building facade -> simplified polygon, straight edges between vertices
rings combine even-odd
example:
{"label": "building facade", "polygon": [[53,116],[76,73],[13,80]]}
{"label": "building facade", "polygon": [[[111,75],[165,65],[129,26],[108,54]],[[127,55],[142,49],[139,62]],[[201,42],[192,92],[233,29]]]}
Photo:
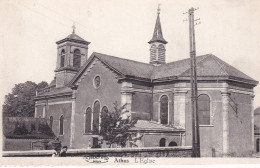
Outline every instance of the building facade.
{"label": "building facade", "polygon": [[[100,113],[104,111],[113,111],[115,101],[120,105],[125,105],[132,119],[137,117],[138,121],[132,131],[143,136],[137,146],[141,147],[178,146],[192,146],[192,140],[190,78],[190,58],[169,63],[165,63],[167,41],[163,37],[160,19],[160,12],[158,11],[153,37],[149,42],[150,46],[150,63],[148,64],[94,52],[88,58],[88,48],[89,42],[76,35],[74,29],[72,34],[64,39],[57,42],[57,64],[55,72],[55,78],[48,87],[38,92],[36,97],[35,118],[45,117],[53,131],[63,143],[71,148],[87,148],[95,146],[99,138],[98,133],[100,129]],[[197,56],[198,99],[201,151],[202,156],[245,156],[254,152],[254,121],[253,100],[254,94],[253,89],[258,82],[211,54]]]}
{"label": "building facade", "polygon": [[254,111],[254,122],[255,124],[254,129],[254,133],[255,139],[254,137],[255,142],[254,140],[255,144],[255,152],[258,153],[260,152],[260,107],[257,107]]}

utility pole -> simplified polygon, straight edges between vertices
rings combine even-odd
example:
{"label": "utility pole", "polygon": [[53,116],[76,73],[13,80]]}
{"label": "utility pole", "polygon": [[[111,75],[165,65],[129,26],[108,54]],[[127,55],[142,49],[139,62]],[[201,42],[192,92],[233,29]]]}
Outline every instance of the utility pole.
{"label": "utility pole", "polygon": [[189,18],[189,29],[190,49],[190,58],[191,72],[190,76],[191,88],[191,99],[192,119],[192,147],[193,157],[200,157],[200,142],[199,125],[198,106],[198,97],[197,80],[196,61],[196,50],[195,35],[195,31],[194,26],[198,24],[198,23],[195,24],[194,22],[198,20],[194,20],[194,11],[198,9],[191,8],[188,12]]}

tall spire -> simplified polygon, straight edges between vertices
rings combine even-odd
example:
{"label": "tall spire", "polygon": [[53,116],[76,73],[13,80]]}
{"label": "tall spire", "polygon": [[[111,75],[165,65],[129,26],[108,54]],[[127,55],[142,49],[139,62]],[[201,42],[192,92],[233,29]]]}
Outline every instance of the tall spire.
{"label": "tall spire", "polygon": [[165,49],[167,42],[163,37],[160,20],[160,4],[158,5],[157,14],[157,18],[155,26],[154,33],[152,39],[148,42],[150,45],[150,64],[157,66],[162,65],[160,64],[165,64],[165,53],[166,49]]}
{"label": "tall spire", "polygon": [[160,13],[160,4],[158,5],[157,14],[157,18],[155,26],[154,33],[152,38],[148,43],[150,44],[154,42],[160,42],[164,44],[168,43],[167,42],[163,37],[161,26],[160,19],[160,15],[159,17]]}

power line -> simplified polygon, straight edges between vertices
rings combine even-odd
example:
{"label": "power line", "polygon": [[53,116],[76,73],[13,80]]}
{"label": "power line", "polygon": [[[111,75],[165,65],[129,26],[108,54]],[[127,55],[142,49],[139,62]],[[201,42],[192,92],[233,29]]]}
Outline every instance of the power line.
{"label": "power line", "polygon": [[72,18],[64,15],[60,13],[59,13],[54,10],[43,5],[39,3],[38,4],[38,5],[54,13],[59,16],[61,16],[69,20],[69,21],[73,21],[71,22],[76,23],[81,26],[88,29],[88,27],[84,25]]}
{"label": "power line", "polygon": [[51,20],[57,22],[55,23],[60,23],[58,24],[62,25],[66,27],[70,27],[69,26],[64,24],[65,23],[59,22],[58,21],[54,19],[39,12],[35,10],[34,10],[27,6],[23,4],[20,5],[28,9],[33,12],[38,14]]}

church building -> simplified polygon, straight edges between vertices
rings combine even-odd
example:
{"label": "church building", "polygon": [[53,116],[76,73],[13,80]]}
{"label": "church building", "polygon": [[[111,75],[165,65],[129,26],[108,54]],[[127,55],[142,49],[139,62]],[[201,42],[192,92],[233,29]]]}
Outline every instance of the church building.
{"label": "church building", "polygon": [[[137,147],[184,146],[192,146],[192,137],[190,67],[190,59],[188,55],[186,59],[173,62],[166,63],[166,49],[167,41],[164,39],[160,21],[160,11],[158,11],[157,18],[152,39],[148,42],[150,46],[150,63],[144,63],[95,52],[89,56],[88,50],[90,43],[77,35],[74,28],[72,34],[57,42],[57,62],[55,72],[55,77],[48,87],[38,91],[36,96],[35,118],[45,118],[53,131],[63,144],[76,149],[85,149],[97,146],[100,128],[100,113],[104,111],[113,111],[115,101],[120,105],[126,104],[126,108],[129,112],[132,119],[137,117],[138,121],[132,131],[143,136]],[[202,156],[245,156],[254,152],[254,113],[253,102],[254,94],[253,89],[258,82],[212,54],[197,56],[198,102],[201,152]]]}

